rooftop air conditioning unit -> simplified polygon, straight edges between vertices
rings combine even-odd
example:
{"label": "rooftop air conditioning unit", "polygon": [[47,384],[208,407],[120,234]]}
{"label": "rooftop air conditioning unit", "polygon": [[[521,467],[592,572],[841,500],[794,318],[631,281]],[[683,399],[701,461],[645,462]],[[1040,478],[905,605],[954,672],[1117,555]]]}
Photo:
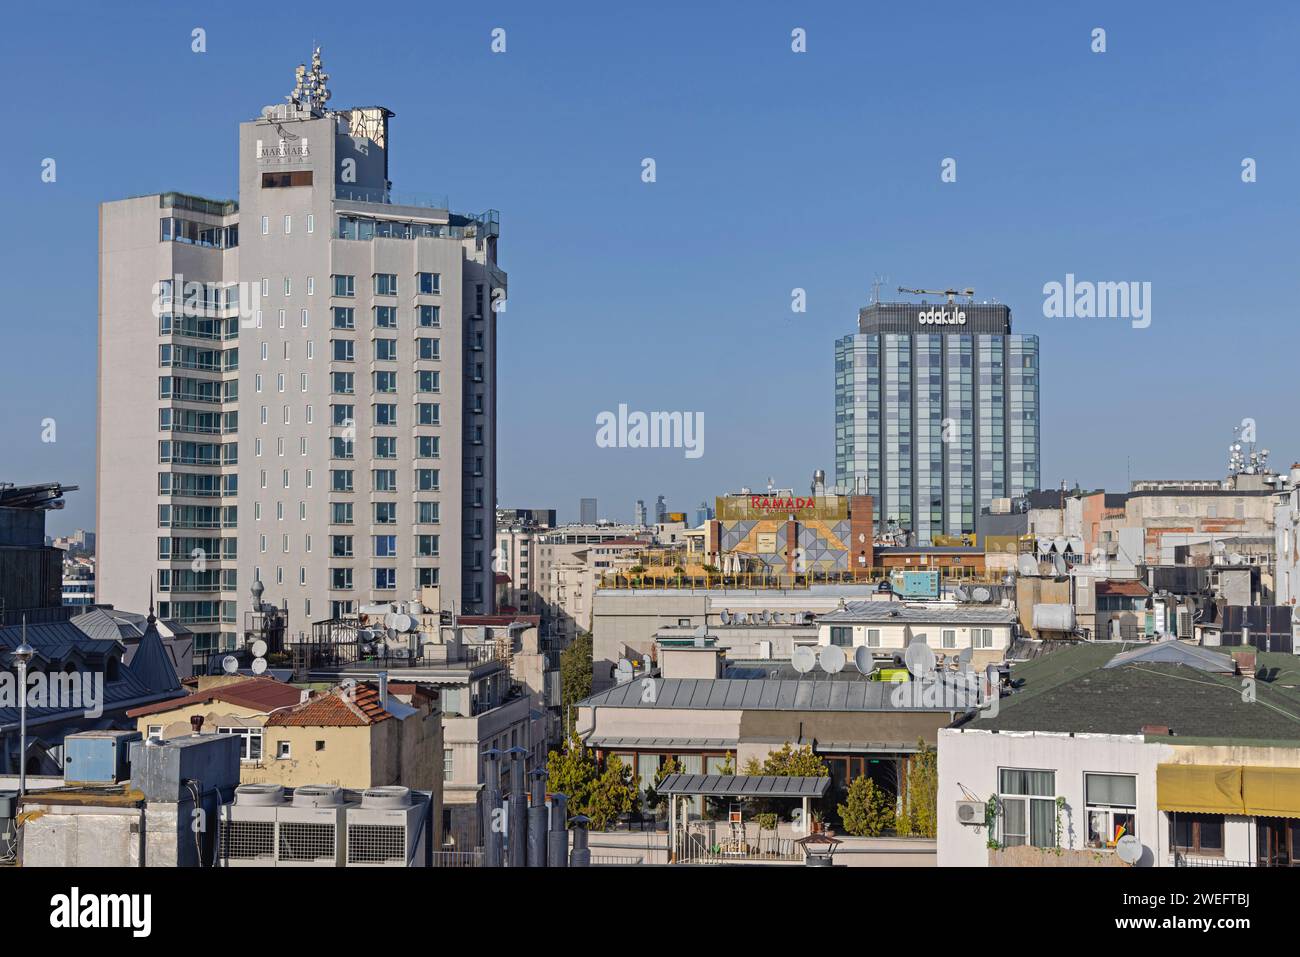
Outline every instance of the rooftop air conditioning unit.
{"label": "rooftop air conditioning unit", "polygon": [[283,786],[269,784],[243,784],[236,787],[234,803],[225,805],[221,809],[219,835],[219,860],[224,867],[269,867],[275,865],[277,812],[285,803]]}
{"label": "rooftop air conditioning unit", "polygon": [[349,807],[346,816],[346,865],[352,867],[398,867],[423,866],[428,831],[426,825],[428,806],[425,799],[404,786],[381,786],[364,790],[360,804]]}
{"label": "rooftop air conditioning unit", "polygon": [[292,804],[280,807],[277,816],[276,867],[341,867],[344,863],[344,833],[346,808],[353,805],[345,804],[342,788],[331,785],[302,785],[294,790]]}
{"label": "rooftop air conditioning unit", "polygon": [[957,802],[957,819],[960,824],[967,825],[985,825],[986,802],[962,800]]}

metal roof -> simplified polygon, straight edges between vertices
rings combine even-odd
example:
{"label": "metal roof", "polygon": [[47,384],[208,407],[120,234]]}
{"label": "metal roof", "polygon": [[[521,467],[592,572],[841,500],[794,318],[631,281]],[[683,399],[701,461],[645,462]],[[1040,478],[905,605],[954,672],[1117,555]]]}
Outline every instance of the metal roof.
{"label": "metal roof", "polygon": [[670,774],[654,789],[660,794],[706,795],[716,797],[754,797],[819,798],[825,795],[831,783],[829,776],[816,777],[728,775]]}
{"label": "metal roof", "polygon": [[[678,679],[648,678],[622,684],[593,695],[581,702],[580,706],[717,710],[818,711],[849,712],[945,712],[964,709],[976,703],[973,692],[966,692],[971,699],[969,705],[913,704],[911,695],[895,695],[896,684],[862,679],[856,681],[733,679]],[[655,692],[651,697],[644,694],[643,685],[646,680],[655,681]]]}
{"label": "metal roof", "polygon": [[1012,624],[1016,619],[1015,612],[997,605],[928,605],[922,606],[892,602],[866,601],[862,602],[848,602],[844,607],[819,616],[819,622],[930,624]]}
{"label": "metal roof", "polygon": [[674,737],[619,737],[593,736],[585,742],[590,747],[609,750],[630,749],[653,749],[676,748],[711,749],[735,749],[738,745],[737,738],[696,738]]}

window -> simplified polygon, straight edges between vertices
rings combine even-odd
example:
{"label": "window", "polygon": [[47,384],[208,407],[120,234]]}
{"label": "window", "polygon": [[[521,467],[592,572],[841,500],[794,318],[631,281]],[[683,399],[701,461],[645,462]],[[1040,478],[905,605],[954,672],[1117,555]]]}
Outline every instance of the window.
{"label": "window", "polygon": [[375,469],[372,474],[372,489],[377,492],[397,492],[396,469]]}
{"label": "window", "polygon": [[374,311],[375,315],[374,323],[376,328],[387,329],[397,329],[397,313],[395,308],[390,306],[377,306]]}
{"label": "window", "polygon": [[374,524],[396,524],[396,503],[390,502],[379,502],[374,504]]}
{"label": "window", "polygon": [[417,340],[418,348],[418,358],[422,360],[436,360],[440,358],[440,340],[436,338],[421,338]]}
{"label": "window", "polygon": [[350,372],[331,372],[332,386],[332,391],[337,394],[354,394],[354,374]]}
{"label": "window", "polygon": [[353,524],[353,505],[349,502],[344,502],[340,503],[331,503],[331,524],[349,525]]}
{"label": "window", "polygon": [[355,342],[352,340],[331,340],[332,346],[332,355],[333,361],[344,362],[355,362]]}
{"label": "window", "polygon": [[395,274],[388,274],[376,273],[374,276],[374,291],[376,295],[396,296],[398,294],[397,277]]}
{"label": "window", "polygon": [[830,630],[830,641],[832,645],[842,647],[852,647],[853,642],[852,637],[852,628],[847,626],[832,626]]}
{"label": "window", "polygon": [[330,588],[337,590],[349,590],[353,588],[352,568],[331,568]]}
{"label": "window", "polygon": [[397,392],[397,376],[395,372],[387,371],[379,371],[374,373],[374,391],[377,393],[389,394]]}
{"label": "window", "polygon": [[269,216],[261,216],[261,231],[262,235],[269,235]]}
{"label": "window", "polygon": [[418,321],[420,326],[427,328],[436,327],[440,326],[440,307],[429,305],[422,305],[418,307]]}
{"label": "window", "polygon": [[439,438],[436,436],[419,436],[416,440],[417,449],[416,452],[416,457],[421,458],[435,458],[439,457]]}
{"label": "window", "polygon": [[443,753],[443,768],[444,782],[451,782],[453,777],[454,760],[453,757],[454,753],[452,749],[446,748]]}
{"label": "window", "polygon": [[397,458],[397,438],[389,436],[379,436],[374,438],[374,457],[377,459],[393,459]]}
{"label": "window", "polygon": [[373,549],[372,553],[374,557],[396,557],[396,535],[380,535],[373,537]]}
{"label": "window", "polygon": [[277,742],[277,750],[276,757],[280,760],[286,760],[291,759],[292,755],[291,750],[291,742],[281,740]]}
{"label": "window", "polygon": [[333,275],[333,295],[340,297],[355,297],[355,277],[351,275]]}
{"label": "window", "polygon": [[422,272],[418,274],[418,292],[421,294],[436,294],[440,293],[440,274],[435,273]]}
{"label": "window", "polygon": [[353,474],[352,470],[331,470],[331,490],[338,492],[349,492],[353,491]]}
{"label": "window", "polygon": [[999,814],[1001,834],[1000,843],[1007,847],[1028,845],[1038,847],[1055,847],[1055,772],[999,768]]}
{"label": "window", "polygon": [[439,470],[435,469],[416,469],[416,485],[418,490],[423,491],[435,491],[439,489]]}
{"label": "window", "polygon": [[1190,814],[1170,812],[1171,835],[1170,842],[1177,852],[1210,856],[1222,857],[1224,853],[1223,828],[1224,819],[1223,815],[1203,814]]}
{"label": "window", "polygon": [[1136,834],[1136,777],[1128,775],[1093,774],[1088,772],[1085,776],[1085,796],[1088,832],[1086,845],[1090,848],[1114,848],[1120,837]]}
{"label": "window", "polygon": [[333,320],[332,324],[334,329],[340,329],[351,330],[355,328],[354,309],[351,307],[332,307],[332,314]]}
{"label": "window", "polygon": [[374,571],[374,588],[377,590],[394,590],[396,587],[396,570],[391,568],[376,568]]}
{"label": "window", "polygon": [[941,632],[941,647],[945,649],[954,649],[957,647],[956,638],[956,631],[953,629],[943,629]]}
{"label": "window", "polygon": [[[314,214],[307,214],[306,225],[306,231],[309,233],[314,233]],[[308,283],[308,293],[311,294],[311,281],[309,278]],[[310,176],[310,171],[308,171],[308,175]]]}
{"label": "window", "polygon": [[432,524],[439,522],[439,504],[436,502],[416,502],[417,512],[417,523]]}
{"label": "window", "polygon": [[395,426],[398,424],[397,415],[397,404],[387,403],[373,405],[373,421],[376,426]]}
{"label": "window", "polygon": [[241,761],[260,761],[262,756],[263,730],[258,728],[218,727],[217,733],[237,736],[241,738]]}
{"label": "window", "polygon": [[418,535],[416,538],[416,555],[422,557],[437,557],[439,554],[439,535]]}
{"label": "window", "polygon": [[311,170],[279,172],[262,172],[261,184],[263,188],[283,188],[288,187],[311,186],[313,182],[313,173]]}
{"label": "window", "polygon": [[990,649],[994,647],[993,642],[993,630],[988,628],[976,628],[972,630],[972,646],[977,649]]}
{"label": "window", "polygon": [[374,356],[376,361],[396,361],[397,357],[397,341],[394,339],[376,339],[373,344],[374,348]]}
{"label": "window", "polygon": [[867,647],[876,648],[881,647],[881,634],[880,629],[867,629]]}

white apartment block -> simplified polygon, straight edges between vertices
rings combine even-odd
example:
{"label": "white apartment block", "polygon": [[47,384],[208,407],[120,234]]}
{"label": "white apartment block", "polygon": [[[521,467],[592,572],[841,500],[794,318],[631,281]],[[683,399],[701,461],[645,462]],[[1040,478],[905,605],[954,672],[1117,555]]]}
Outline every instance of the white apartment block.
{"label": "white apartment block", "polygon": [[506,277],[496,264],[498,231],[496,212],[471,217],[448,212],[447,201],[400,197],[388,181],[389,111],[383,108],[327,109],[318,60],[287,102],[240,126],[239,201],[216,202],[171,192],[103,203],[100,218],[100,378],[98,488],[99,600],[128,608],[145,607],[153,587],[161,616],[183,622],[194,631],[196,656],[237,646],[255,578],[265,585],[264,600],[289,609],[290,632],[309,631],[313,621],[354,613],[364,604],[419,599],[422,586],[437,587],[441,607],[461,613],[491,613],[496,468],[496,310],[505,297]]}

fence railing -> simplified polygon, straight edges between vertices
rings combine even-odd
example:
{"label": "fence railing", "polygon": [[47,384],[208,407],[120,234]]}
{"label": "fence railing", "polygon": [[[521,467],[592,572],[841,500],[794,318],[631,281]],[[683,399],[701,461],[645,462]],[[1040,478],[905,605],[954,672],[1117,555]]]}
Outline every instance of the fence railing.
{"label": "fence railing", "polygon": [[441,850],[432,852],[432,866],[446,868],[478,868],[483,866],[483,849],[474,850]]}

